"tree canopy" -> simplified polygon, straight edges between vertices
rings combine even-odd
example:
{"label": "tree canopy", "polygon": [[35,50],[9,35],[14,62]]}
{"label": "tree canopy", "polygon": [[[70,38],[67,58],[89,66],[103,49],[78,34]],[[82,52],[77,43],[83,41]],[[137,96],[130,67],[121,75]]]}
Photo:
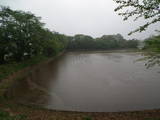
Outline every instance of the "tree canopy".
{"label": "tree canopy", "polygon": [[95,38],[95,39],[90,36],[79,34],[80,35],[76,35],[69,40],[69,43],[67,48],[71,50],[109,50],[118,49],[133,48],[137,48],[139,41],[137,40],[128,40],[124,39],[122,35],[119,34],[115,35],[103,35],[103,36],[99,38]]}
{"label": "tree canopy", "polygon": [[139,19],[139,18],[143,18],[147,21],[146,23],[135,30],[129,33],[130,36],[132,33],[145,31],[148,27],[149,26],[152,24],[156,23],[160,21],[160,0],[113,0],[118,4],[120,5],[114,10],[116,11],[120,11],[119,14],[120,15],[124,17],[123,21],[124,20],[126,20],[131,17],[135,17],[134,18],[135,21]]}
{"label": "tree canopy", "polygon": [[49,57],[56,55],[60,52],[66,50],[66,48],[69,50],[104,50],[115,49],[132,48],[136,48],[138,44],[138,40],[125,40],[122,35],[119,34],[115,35],[103,35],[102,37],[98,38],[92,38],[91,36],[80,34],[73,36],[69,36],[57,33],[57,32],[50,31],[50,30],[44,27],[44,23],[41,22],[41,18],[36,16],[32,13],[28,12],[13,10],[8,7],[0,7],[0,64],[7,62],[14,61],[18,62],[23,60],[32,58],[33,56],[37,56],[41,55]]}
{"label": "tree canopy", "polygon": [[154,52],[160,52],[160,35],[156,35],[158,36],[153,36],[145,40],[145,49],[147,49]]}
{"label": "tree canopy", "polygon": [[12,10],[8,7],[0,7],[0,63],[4,63],[4,62],[12,60],[19,61],[29,58],[33,57],[34,56],[43,54],[44,55],[49,56],[57,54],[58,52],[63,50],[66,46],[67,42],[66,42],[68,37],[64,35],[58,33],[52,32],[44,27],[44,23],[40,22],[41,18],[36,16],[33,14],[29,12],[18,11],[16,10]]}

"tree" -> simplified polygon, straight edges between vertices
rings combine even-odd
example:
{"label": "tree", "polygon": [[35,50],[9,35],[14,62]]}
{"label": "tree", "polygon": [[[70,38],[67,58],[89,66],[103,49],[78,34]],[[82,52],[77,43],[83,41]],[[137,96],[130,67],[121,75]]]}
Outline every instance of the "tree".
{"label": "tree", "polygon": [[138,61],[145,61],[145,66],[148,68],[152,67],[156,65],[160,66],[160,53],[159,55],[160,51],[160,35],[156,35],[158,36],[153,36],[149,38],[144,41],[145,44],[144,49],[148,52],[144,52],[143,55],[144,57]]}
{"label": "tree", "polygon": [[158,36],[154,36],[149,38],[145,40],[145,49],[147,49],[153,52],[158,52],[159,54],[160,50],[160,35],[156,35]]}
{"label": "tree", "polygon": [[160,0],[114,0],[115,2],[119,4],[119,5],[115,10],[115,11],[126,10],[121,12],[118,14],[124,17],[123,21],[124,20],[126,20],[130,17],[135,17],[134,21],[135,21],[142,17],[148,21],[143,25],[141,26],[137,29],[129,33],[130,36],[132,33],[145,31],[148,27],[149,26],[152,24],[156,23],[160,21]]}
{"label": "tree", "polygon": [[29,56],[35,55],[39,53],[40,53],[41,49],[41,33],[43,30],[43,23],[40,22],[40,18],[35,16],[34,14],[27,12],[12,10],[10,8],[6,7],[1,7],[0,14],[0,33],[1,31],[0,38],[1,38],[0,41],[2,48],[1,46],[2,51],[0,51],[1,53],[1,61],[4,61],[4,56],[9,56],[13,58],[17,61],[21,61],[26,55]]}
{"label": "tree", "polygon": [[94,39],[90,36],[79,34],[77,35],[76,35],[70,39],[72,40],[69,41],[68,48],[69,49],[74,49],[85,50],[89,50],[93,49],[94,45]]}
{"label": "tree", "polygon": [[139,43],[139,41],[134,39],[130,40],[128,40],[127,43],[127,47],[130,48],[137,48]]}
{"label": "tree", "polygon": [[21,61],[25,59],[28,59],[34,56],[43,55],[49,57],[55,55],[59,52],[65,49],[67,45],[67,42],[68,36],[63,35],[55,32],[52,32],[48,29],[44,28],[44,23],[40,22],[41,18],[36,16],[33,14],[29,12],[18,11],[16,10],[12,10],[8,7],[0,7],[0,64],[11,61]]}
{"label": "tree", "polygon": [[68,49],[73,50],[110,50],[115,49],[132,48],[137,48],[138,42],[138,40],[128,40],[128,41],[123,38],[123,36],[119,34],[115,35],[103,35],[102,37],[98,38],[95,39],[89,36],[80,34],[78,35],[76,35],[70,39],[68,45]]}

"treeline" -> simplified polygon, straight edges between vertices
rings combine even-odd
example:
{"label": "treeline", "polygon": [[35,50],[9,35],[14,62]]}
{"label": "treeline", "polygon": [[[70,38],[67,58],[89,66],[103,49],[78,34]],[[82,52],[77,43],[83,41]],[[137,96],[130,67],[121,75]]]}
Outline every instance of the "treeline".
{"label": "treeline", "polygon": [[40,56],[38,55],[46,56],[48,57],[57,55],[60,52],[66,50],[104,50],[115,49],[132,48],[136,48],[138,44],[138,40],[125,40],[120,34],[114,35],[105,35],[100,38],[95,39],[89,36],[83,35],[68,36],[51,31],[43,26],[45,25],[45,24],[41,22],[41,18],[36,16],[32,13],[28,12],[13,10],[8,7],[2,7],[1,5],[0,10],[0,64],[7,63],[5,62],[15,61],[17,62],[32,58],[34,56]]}
{"label": "treeline", "polygon": [[16,10],[12,10],[8,7],[0,7],[0,64],[11,61],[21,61],[25,59],[28,59],[34,56],[42,55],[47,56],[53,56],[64,50],[67,46],[67,42],[68,36],[63,35],[55,32],[53,32],[48,29],[44,28],[44,23],[40,22],[41,18],[37,17],[33,14],[29,12],[18,11]]}
{"label": "treeline", "polygon": [[158,36],[153,36],[149,38],[147,38],[144,42],[145,44],[144,49],[150,50],[151,51],[160,53],[160,35],[156,35]]}
{"label": "treeline", "polygon": [[144,40],[144,48],[142,48],[146,51],[148,51],[144,54],[144,58],[140,60],[146,61],[145,62],[145,66],[148,68],[155,66],[160,66],[160,35],[156,35],[158,36],[153,36]]}
{"label": "treeline", "polygon": [[103,50],[120,49],[133,48],[137,48],[139,41],[137,40],[128,40],[124,39],[122,35],[119,34],[115,35],[103,35],[102,37],[98,38],[95,39],[90,36],[79,34],[80,35],[75,35],[70,41],[69,39],[69,43],[67,49],[72,50]]}

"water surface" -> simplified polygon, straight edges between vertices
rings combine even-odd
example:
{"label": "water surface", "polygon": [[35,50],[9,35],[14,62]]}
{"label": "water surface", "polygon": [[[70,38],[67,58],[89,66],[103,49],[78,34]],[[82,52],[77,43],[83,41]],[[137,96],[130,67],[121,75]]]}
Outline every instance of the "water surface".
{"label": "water surface", "polygon": [[113,52],[109,53],[105,52],[69,52],[57,59],[58,60],[53,61],[36,71],[33,78],[37,81],[39,85],[43,86],[50,95],[46,102],[45,107],[52,109],[61,110],[85,111],[92,112],[113,112],[122,111],[139,110],[160,108],[160,71],[159,67],[154,67],[150,69],[146,69],[143,61],[137,63],[136,60],[142,57],[140,53],[132,53],[122,52],[124,53]]}

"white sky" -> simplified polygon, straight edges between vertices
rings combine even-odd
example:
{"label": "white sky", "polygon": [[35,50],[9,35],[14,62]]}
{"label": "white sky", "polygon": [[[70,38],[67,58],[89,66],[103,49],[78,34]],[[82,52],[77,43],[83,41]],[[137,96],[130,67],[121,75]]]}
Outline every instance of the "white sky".
{"label": "white sky", "polygon": [[67,35],[84,34],[89,35],[93,37],[99,37],[105,34],[106,35],[111,34],[115,34],[119,33],[123,35],[125,38],[130,39],[132,38],[143,39],[152,35],[156,33],[155,32],[154,30],[160,28],[160,23],[155,24],[150,27],[147,31],[141,33],[137,33],[130,36],[127,35],[129,32],[135,29],[139,26],[144,24],[144,21],[142,20],[135,22],[131,19],[127,21],[123,21],[121,16],[118,16],[114,11],[117,5],[113,0],[0,0],[0,5],[5,5],[17,10],[31,11],[33,13],[37,16],[41,16],[44,23],[46,23],[46,27],[50,29]]}

